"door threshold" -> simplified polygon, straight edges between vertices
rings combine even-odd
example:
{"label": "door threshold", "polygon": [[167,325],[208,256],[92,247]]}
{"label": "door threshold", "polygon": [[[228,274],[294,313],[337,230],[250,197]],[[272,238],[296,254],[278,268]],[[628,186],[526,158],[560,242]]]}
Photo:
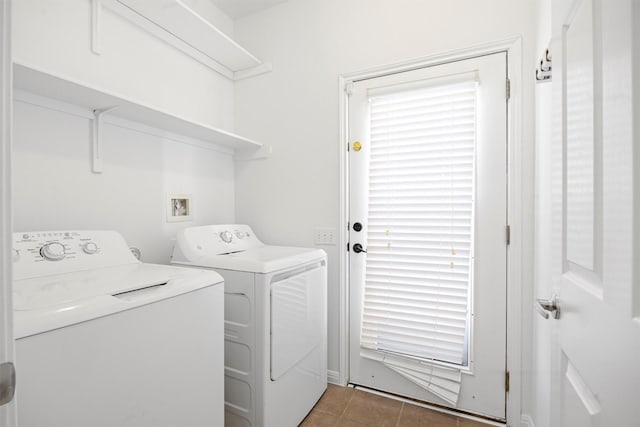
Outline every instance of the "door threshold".
{"label": "door threshold", "polygon": [[500,427],[506,427],[506,421],[480,415],[470,413],[462,410],[454,409],[448,407],[411,398],[383,391],[355,384],[348,382],[347,387],[377,395],[391,399],[411,404],[438,412],[480,422],[490,425]]}

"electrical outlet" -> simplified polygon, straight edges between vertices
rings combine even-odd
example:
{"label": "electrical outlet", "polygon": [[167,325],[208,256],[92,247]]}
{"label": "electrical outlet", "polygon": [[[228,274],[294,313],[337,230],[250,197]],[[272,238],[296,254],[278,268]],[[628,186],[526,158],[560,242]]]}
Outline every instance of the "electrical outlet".
{"label": "electrical outlet", "polygon": [[335,228],[316,228],[315,231],[314,243],[318,245],[336,245],[336,232]]}

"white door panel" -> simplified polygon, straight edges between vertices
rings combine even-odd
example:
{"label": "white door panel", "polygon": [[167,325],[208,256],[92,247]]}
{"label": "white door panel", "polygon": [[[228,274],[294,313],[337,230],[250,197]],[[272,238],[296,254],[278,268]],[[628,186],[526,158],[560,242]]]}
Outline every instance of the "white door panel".
{"label": "white door panel", "polygon": [[[505,419],[506,315],[506,258],[507,248],[505,232],[507,217],[507,110],[505,86],[506,78],[506,53],[499,53],[354,83],[349,98],[349,136],[350,144],[349,161],[350,283],[350,383],[361,385],[501,419]],[[459,75],[475,72],[479,81],[476,128],[474,214],[473,224],[474,240],[472,270],[474,284],[471,293],[471,335],[468,365],[454,371],[462,374],[459,399],[453,404],[417,385],[403,376],[404,368],[395,365],[395,369],[370,358],[361,357],[360,336],[366,262],[366,254],[353,252],[353,244],[360,243],[366,250],[367,230],[369,138],[368,103],[367,90],[380,91],[395,85],[408,85],[414,82]],[[356,221],[364,226],[359,232],[352,229]],[[362,148],[358,151],[353,149],[357,140]],[[451,367],[451,365],[435,363],[435,366]],[[441,375],[446,378],[450,372],[446,371]]]}
{"label": "white door panel", "polygon": [[633,106],[639,102],[633,99],[633,57],[633,33],[637,34],[637,2],[630,0],[577,0],[554,3],[553,23],[555,43],[553,78],[555,130],[553,144],[552,167],[549,171],[552,191],[560,191],[560,197],[552,196],[550,237],[554,249],[551,270],[555,292],[559,295],[560,319],[553,320],[556,338],[552,346],[552,373],[551,421],[555,427],[587,426],[639,426],[640,418],[637,389],[640,382],[640,322],[633,302],[638,296],[638,279],[632,275],[638,258],[638,242],[632,238],[639,219],[634,213],[634,139]]}
{"label": "white door panel", "polygon": [[566,70],[567,74],[566,87],[566,106],[567,176],[566,180],[567,190],[566,200],[567,232],[567,262],[578,269],[595,272],[595,251],[599,242],[594,241],[597,235],[595,227],[600,218],[596,218],[595,207],[596,190],[595,161],[596,128],[600,126],[595,120],[594,101],[595,82],[594,78],[593,19],[593,8],[590,0],[585,0],[584,4],[579,8],[565,32],[566,48]]}

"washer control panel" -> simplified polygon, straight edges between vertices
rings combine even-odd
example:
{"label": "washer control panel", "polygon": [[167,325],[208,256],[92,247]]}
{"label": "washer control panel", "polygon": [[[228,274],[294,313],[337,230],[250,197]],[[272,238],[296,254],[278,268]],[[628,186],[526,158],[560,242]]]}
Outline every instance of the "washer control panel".
{"label": "washer control panel", "polygon": [[13,234],[13,254],[14,276],[16,280],[53,274],[57,274],[138,262],[132,254],[122,236],[115,231],[60,231],[18,232]]}

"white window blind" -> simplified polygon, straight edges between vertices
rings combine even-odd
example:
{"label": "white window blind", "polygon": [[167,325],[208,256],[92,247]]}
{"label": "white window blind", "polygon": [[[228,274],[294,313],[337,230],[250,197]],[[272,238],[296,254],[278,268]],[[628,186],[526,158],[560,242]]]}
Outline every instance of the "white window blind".
{"label": "white window blind", "polygon": [[470,295],[472,276],[474,169],[477,83],[473,75],[454,80],[432,81],[395,91],[390,88],[370,92],[370,152],[366,270],[361,340],[361,348],[419,360],[440,361],[466,366],[468,358]]}

